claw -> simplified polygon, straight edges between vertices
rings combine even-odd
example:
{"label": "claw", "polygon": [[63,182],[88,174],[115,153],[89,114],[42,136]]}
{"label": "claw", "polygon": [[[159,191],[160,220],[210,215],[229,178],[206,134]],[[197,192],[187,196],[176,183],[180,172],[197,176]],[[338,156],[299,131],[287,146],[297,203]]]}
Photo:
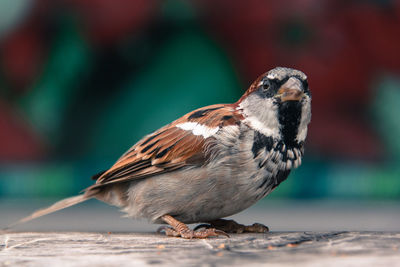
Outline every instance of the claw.
{"label": "claw", "polygon": [[230,238],[229,234],[226,233],[226,232],[219,230],[215,229],[215,233],[219,234],[217,235],[222,235],[227,237]]}
{"label": "claw", "polygon": [[170,227],[166,226],[162,226],[157,229],[157,233],[161,233],[164,232],[166,236],[179,237],[180,235],[177,231]]}
{"label": "claw", "polygon": [[187,231],[189,232],[181,233],[181,237],[190,239],[195,238],[201,238],[199,239],[207,238],[213,236],[221,236],[219,235],[225,236],[229,238],[230,236],[226,233],[222,231],[218,230],[214,228],[210,228],[208,229],[204,229],[196,231],[191,230]]}
{"label": "claw", "polygon": [[[212,228],[208,228],[195,231],[189,229],[187,225],[175,219],[169,215],[165,215],[160,217],[167,223],[173,227],[163,226],[159,227],[157,231],[159,233],[164,232],[166,236],[181,237],[186,239],[199,238],[206,238],[212,236],[218,236],[222,235],[223,236],[229,237],[229,235],[223,231]],[[201,225],[195,228],[198,229],[202,227],[208,227],[208,225]]]}
{"label": "claw", "polygon": [[199,231],[189,230],[190,229],[180,232],[180,233],[172,228],[167,226],[162,226],[157,229],[157,233],[161,233],[164,232],[166,236],[175,237],[181,237],[186,239],[201,238],[206,238],[212,236],[225,236],[229,238],[230,236],[226,233],[220,230],[213,228],[198,230]]}
{"label": "claw", "polygon": [[193,230],[195,231],[200,229],[203,228],[208,229],[213,227],[209,224],[199,224],[201,225],[197,225]]}

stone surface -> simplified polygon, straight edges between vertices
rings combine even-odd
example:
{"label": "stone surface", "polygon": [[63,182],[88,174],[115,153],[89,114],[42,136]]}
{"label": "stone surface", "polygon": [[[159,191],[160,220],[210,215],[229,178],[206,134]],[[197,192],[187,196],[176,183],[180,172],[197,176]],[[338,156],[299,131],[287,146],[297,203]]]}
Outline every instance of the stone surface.
{"label": "stone surface", "polygon": [[266,234],[235,234],[228,238],[219,237],[200,240],[186,240],[178,238],[173,238],[154,233],[100,233],[78,232],[12,232],[0,234],[0,266],[144,266],[149,265],[180,266],[291,266],[298,264],[305,266],[400,266],[400,233],[392,232],[273,232]]}
{"label": "stone surface", "polygon": [[[166,237],[155,233],[158,226],[146,222],[121,217],[122,213],[115,208],[96,201],[90,201],[18,226],[9,233],[0,233],[0,267],[5,266],[141,266],[145,265],[180,266],[290,266],[297,264],[305,266],[400,266],[400,202],[390,202],[314,201],[277,201],[268,199],[231,218],[243,224],[262,223],[270,227],[272,232],[268,234],[254,234],[232,235],[229,239],[221,237],[204,240],[186,240]],[[0,229],[37,209],[52,204],[53,200],[18,200],[2,199],[0,203]]]}

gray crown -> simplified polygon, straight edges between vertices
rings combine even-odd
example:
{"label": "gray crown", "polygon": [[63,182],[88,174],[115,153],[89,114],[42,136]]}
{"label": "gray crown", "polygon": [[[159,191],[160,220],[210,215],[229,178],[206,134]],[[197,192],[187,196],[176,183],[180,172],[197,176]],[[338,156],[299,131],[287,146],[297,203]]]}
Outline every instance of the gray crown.
{"label": "gray crown", "polygon": [[304,82],[307,78],[307,76],[302,72],[298,70],[289,68],[281,67],[276,67],[268,72],[267,74],[267,78],[270,79],[276,79],[281,81],[282,80],[288,77],[295,76],[300,77]]}

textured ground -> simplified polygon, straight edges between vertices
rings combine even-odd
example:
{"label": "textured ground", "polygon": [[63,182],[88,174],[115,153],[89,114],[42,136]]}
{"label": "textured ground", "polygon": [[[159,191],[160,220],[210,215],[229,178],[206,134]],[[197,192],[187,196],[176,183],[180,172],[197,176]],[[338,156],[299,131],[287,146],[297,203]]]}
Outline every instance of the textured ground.
{"label": "textured ground", "polygon": [[393,266],[400,265],[400,233],[364,232],[275,232],[268,234],[254,234],[234,235],[230,238],[215,238],[204,240],[185,240],[174,238],[169,238],[154,234],[106,233],[70,232],[58,233],[35,233],[23,232],[21,233],[9,233],[1,235],[0,252],[0,266],[139,266],[149,265],[178,266],[204,266],[271,265],[290,266],[295,263],[304,266]]}
{"label": "textured ground", "polygon": [[[145,265],[204,266],[291,266],[295,265],[306,266],[400,266],[400,203],[392,202],[369,203],[333,202],[284,202],[268,201],[260,204],[232,217],[240,222],[248,224],[258,222],[268,225],[273,232],[266,234],[255,234],[233,235],[229,239],[221,237],[204,240],[184,240],[176,238],[169,238],[154,233],[158,226],[125,218],[120,218],[120,214],[115,208],[93,201],[39,219],[19,227],[8,233],[0,233],[0,267],[5,266],[141,266]],[[51,203],[51,201],[25,201],[0,201],[0,228],[37,209]]]}

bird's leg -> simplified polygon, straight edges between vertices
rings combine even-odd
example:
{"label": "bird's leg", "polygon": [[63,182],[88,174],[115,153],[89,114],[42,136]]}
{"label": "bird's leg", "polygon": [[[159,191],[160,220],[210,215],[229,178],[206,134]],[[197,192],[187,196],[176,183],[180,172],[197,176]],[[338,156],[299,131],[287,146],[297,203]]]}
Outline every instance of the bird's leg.
{"label": "bird's leg", "polygon": [[168,223],[171,227],[165,227],[167,226],[159,227],[158,232],[164,231],[167,236],[181,237],[186,239],[199,238],[206,238],[212,236],[216,236],[223,235],[229,237],[225,232],[218,230],[214,228],[203,229],[196,231],[189,229],[189,227],[185,224],[177,220],[171,216],[169,215],[165,215],[161,217],[164,222]]}
{"label": "bird's leg", "polygon": [[263,224],[255,223],[252,225],[247,226],[238,223],[233,220],[230,220],[218,219],[209,222],[208,221],[209,225],[200,225],[195,228],[195,230],[200,228],[203,227],[212,227],[219,230],[223,231],[227,233],[265,233],[269,232],[269,228]]}

